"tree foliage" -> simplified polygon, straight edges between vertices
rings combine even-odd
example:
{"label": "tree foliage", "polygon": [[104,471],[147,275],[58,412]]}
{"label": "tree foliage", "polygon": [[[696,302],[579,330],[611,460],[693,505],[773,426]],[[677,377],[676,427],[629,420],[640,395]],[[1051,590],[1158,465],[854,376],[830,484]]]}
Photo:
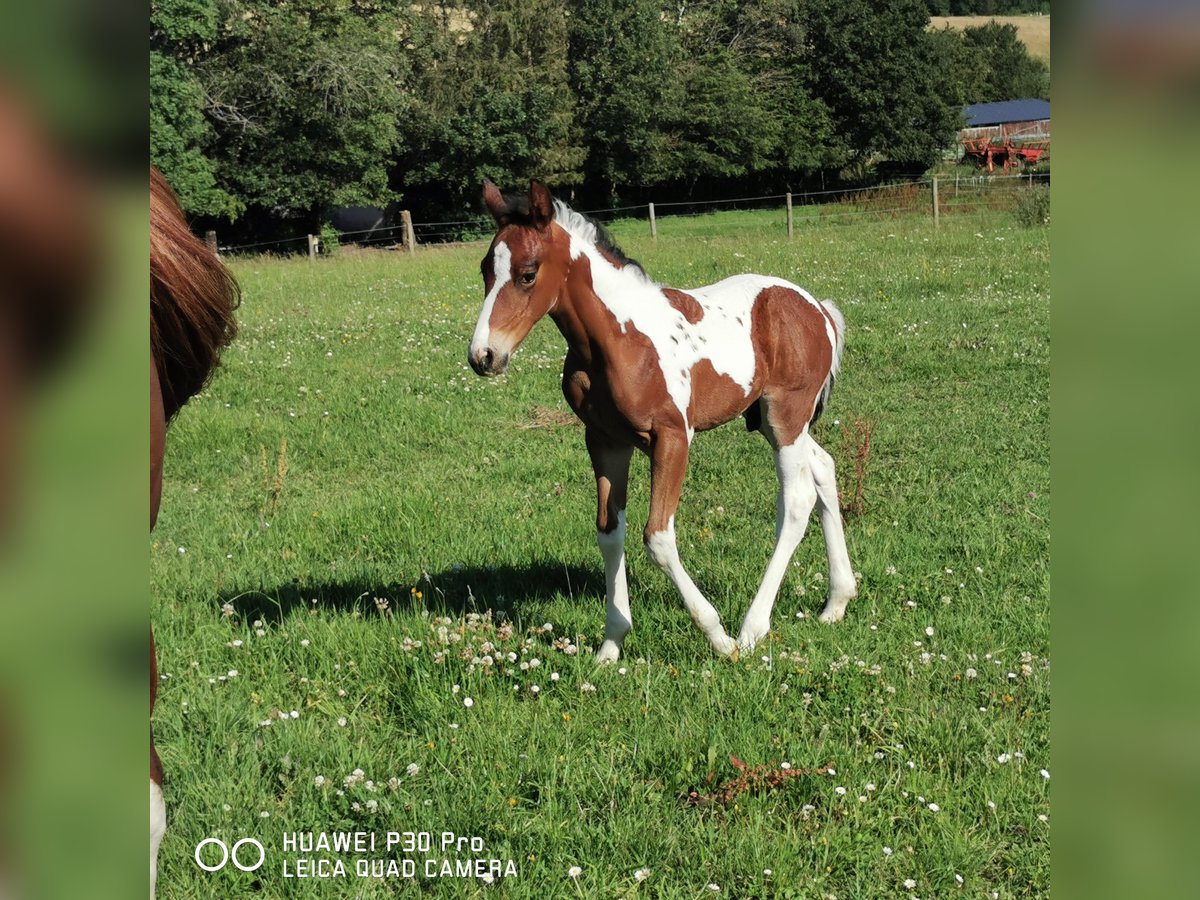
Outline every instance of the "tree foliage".
{"label": "tree foliage", "polygon": [[287,220],[316,229],[331,206],[403,204],[428,219],[475,211],[482,178],[515,185],[535,176],[596,205],[654,192],[687,196],[715,185],[764,184],[799,186],[816,178],[861,178],[883,161],[919,168],[935,161],[952,141],[963,103],[1047,93],[1047,69],[1029,57],[1010,26],[989,25],[963,32],[929,31],[926,0],[541,0],[151,0],[151,157],[175,185],[186,211],[197,217],[236,219],[244,229]]}

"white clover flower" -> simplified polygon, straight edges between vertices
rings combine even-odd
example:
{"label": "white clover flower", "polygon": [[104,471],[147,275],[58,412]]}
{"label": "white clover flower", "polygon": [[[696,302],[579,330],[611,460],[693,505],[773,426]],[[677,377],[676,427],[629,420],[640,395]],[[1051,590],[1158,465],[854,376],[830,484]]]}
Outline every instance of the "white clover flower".
{"label": "white clover flower", "polygon": [[835,793],[839,795],[844,795],[847,793],[847,789],[843,786],[836,786],[835,789]]}
{"label": "white clover flower", "polygon": [[406,773],[411,777],[416,775],[419,773],[420,769],[419,765],[414,762],[409,764],[406,768]]}
{"label": "white clover flower", "polygon": [[582,872],[582,868],[576,865],[569,868],[567,873],[570,878],[577,878]]}
{"label": "white clover flower", "polygon": [[474,703],[474,699],[468,696],[463,699],[463,706],[467,708],[473,707]]}
{"label": "white clover flower", "polygon": [[936,813],[940,811],[940,806],[934,802],[930,802],[927,807],[930,811]]}
{"label": "white clover flower", "polygon": [[881,849],[885,857],[890,857],[893,853],[893,849],[889,846],[885,846]]}
{"label": "white clover flower", "polygon": [[327,783],[327,779],[322,775],[316,775],[314,779],[314,785],[317,787],[322,787]]}
{"label": "white clover flower", "polygon": [[1013,758],[1009,753],[1005,752],[998,755],[996,759],[999,764],[1007,764]]}
{"label": "white clover flower", "polygon": [[906,889],[913,890],[916,886],[916,882],[913,878],[908,878],[903,881],[903,885]]}
{"label": "white clover flower", "polygon": [[1039,773],[1044,779],[1049,780],[1050,776],[1050,773],[1048,769],[1042,768]]}
{"label": "white clover flower", "polygon": [[929,626],[925,628],[924,632],[926,636],[931,637],[935,635],[935,630],[933,626]]}
{"label": "white clover flower", "polygon": [[641,882],[647,879],[652,871],[648,868],[642,868],[635,871],[634,875],[635,881]]}

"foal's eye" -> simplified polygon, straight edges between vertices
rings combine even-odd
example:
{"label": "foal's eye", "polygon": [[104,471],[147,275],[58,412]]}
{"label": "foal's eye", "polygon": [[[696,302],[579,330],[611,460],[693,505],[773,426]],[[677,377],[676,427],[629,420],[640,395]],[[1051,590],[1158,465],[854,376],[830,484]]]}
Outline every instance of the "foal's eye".
{"label": "foal's eye", "polygon": [[536,276],[536,271],[526,271],[521,273],[520,278],[520,283],[525,286],[529,286],[534,283]]}

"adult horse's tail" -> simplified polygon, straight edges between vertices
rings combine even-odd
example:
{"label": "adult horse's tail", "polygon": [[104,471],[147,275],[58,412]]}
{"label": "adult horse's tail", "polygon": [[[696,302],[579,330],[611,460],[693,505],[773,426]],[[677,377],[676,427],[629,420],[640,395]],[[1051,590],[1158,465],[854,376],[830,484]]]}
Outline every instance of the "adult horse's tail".
{"label": "adult horse's tail", "polygon": [[830,300],[823,300],[821,305],[832,321],[835,330],[833,354],[829,372],[818,398],[810,424],[815,423],[821,414],[830,397],[839,371],[845,343],[845,320],[839,309]]}

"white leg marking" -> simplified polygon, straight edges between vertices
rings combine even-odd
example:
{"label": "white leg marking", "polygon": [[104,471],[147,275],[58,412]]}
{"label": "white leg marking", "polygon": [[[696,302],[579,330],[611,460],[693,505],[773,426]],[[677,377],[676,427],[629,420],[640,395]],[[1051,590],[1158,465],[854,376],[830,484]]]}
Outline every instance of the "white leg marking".
{"label": "white leg marking", "polygon": [[811,512],[818,496],[810,468],[811,452],[809,448],[812,441],[805,430],[794,444],[776,450],[776,466],[780,484],[778,493],[776,546],[757,593],[744,618],[738,641],[741,650],[748,653],[769,630],[771,614],[781,584],[792,556],[803,538]]}
{"label": "white leg marking", "polygon": [[848,603],[857,595],[857,587],[847,549],[837,494],[835,466],[832,457],[814,441],[810,439],[813,477],[818,497],[818,508],[827,549],[827,554],[830,571],[829,592],[825,606],[818,618],[822,622],[835,622],[843,619]]}
{"label": "white leg marking", "polygon": [[666,530],[649,535],[646,540],[647,552],[653,562],[666,573],[675,585],[692,620],[705,634],[713,648],[719,655],[728,656],[733,654],[737,646],[724,630],[718,614],[696,586],[682,565],[677,549],[673,516]]}
{"label": "white leg marking", "polygon": [[623,640],[632,627],[625,563],[626,516],[623,510],[617,514],[617,526],[611,533],[597,532],[597,539],[605,567],[607,604],[604,640],[596,655],[597,663],[609,663],[618,660]]}
{"label": "white leg marking", "polygon": [[155,897],[157,870],[157,861],[159,846],[164,835],[166,827],[166,807],[161,788],[151,780],[150,785],[150,894],[151,900]]}

